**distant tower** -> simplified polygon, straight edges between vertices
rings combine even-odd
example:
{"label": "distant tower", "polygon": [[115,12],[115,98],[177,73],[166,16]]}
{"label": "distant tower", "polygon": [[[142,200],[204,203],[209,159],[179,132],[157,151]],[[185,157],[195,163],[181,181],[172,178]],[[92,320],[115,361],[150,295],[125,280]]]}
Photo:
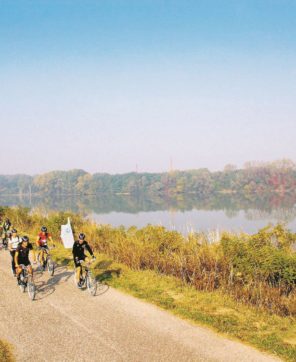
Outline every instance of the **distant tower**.
{"label": "distant tower", "polygon": [[171,156],[170,159],[170,171],[168,172],[172,173],[173,171],[173,160]]}
{"label": "distant tower", "polygon": [[136,173],[138,173],[138,164],[136,164]]}
{"label": "distant tower", "polygon": [[32,205],[32,194],[31,183],[29,186],[29,196],[30,208]]}

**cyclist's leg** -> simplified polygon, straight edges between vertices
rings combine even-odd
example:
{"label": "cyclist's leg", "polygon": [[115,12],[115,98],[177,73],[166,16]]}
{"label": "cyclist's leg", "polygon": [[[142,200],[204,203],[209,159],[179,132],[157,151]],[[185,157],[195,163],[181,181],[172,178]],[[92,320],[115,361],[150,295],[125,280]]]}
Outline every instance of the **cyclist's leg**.
{"label": "cyclist's leg", "polygon": [[32,278],[33,281],[33,270],[31,265],[30,262],[27,266],[28,273]]}
{"label": "cyclist's leg", "polygon": [[11,250],[10,253],[12,259],[11,264],[13,274],[16,275],[15,266],[15,262],[14,258],[15,254],[15,250]]}
{"label": "cyclist's leg", "polygon": [[39,262],[39,265],[44,268],[44,250],[41,246],[38,253],[38,257],[37,258]]}
{"label": "cyclist's leg", "polygon": [[[85,278],[85,268],[82,268],[82,265],[81,267],[81,277]],[[84,264],[87,264],[89,260],[90,259],[86,256],[83,258]]]}
{"label": "cyclist's leg", "polygon": [[44,245],[43,252],[43,265],[45,269],[47,261],[48,256],[48,252],[49,250],[47,244],[45,247]]}
{"label": "cyclist's leg", "polygon": [[20,266],[19,265],[16,269],[16,274],[18,278],[19,276],[22,271],[22,267]]}
{"label": "cyclist's leg", "polygon": [[74,258],[75,274],[76,283],[79,283],[81,274],[81,266],[77,259],[75,258]]}
{"label": "cyclist's leg", "polygon": [[3,232],[2,235],[1,240],[2,238],[2,245],[5,246],[6,244],[6,232]]}
{"label": "cyclist's leg", "polygon": [[22,271],[22,267],[19,265],[16,269],[16,276],[17,282],[19,285],[20,281],[20,275]]}
{"label": "cyclist's leg", "polygon": [[76,279],[77,283],[81,283],[80,282],[82,275],[82,266],[80,265],[79,264],[76,268]]}
{"label": "cyclist's leg", "polygon": [[45,252],[43,248],[41,250],[41,256],[40,261],[41,267],[43,267],[44,269],[45,263]]}

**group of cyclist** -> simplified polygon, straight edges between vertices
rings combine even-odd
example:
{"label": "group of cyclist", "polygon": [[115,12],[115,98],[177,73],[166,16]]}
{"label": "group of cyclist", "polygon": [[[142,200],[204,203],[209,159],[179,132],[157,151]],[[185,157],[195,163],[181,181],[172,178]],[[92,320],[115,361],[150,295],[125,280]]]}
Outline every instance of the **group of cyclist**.
{"label": "group of cyclist", "polygon": [[[29,274],[33,277],[33,269],[30,260],[30,253],[32,253],[34,263],[39,262],[41,268],[45,269],[45,253],[48,253],[49,249],[49,243],[51,243],[53,247],[55,246],[51,235],[48,231],[46,226],[42,226],[36,238],[36,252],[28,236],[24,236],[20,237],[16,229],[12,227],[11,221],[7,218],[0,224],[2,231],[2,245],[8,248],[11,256],[11,267],[13,275],[17,278],[17,282],[19,283],[19,277],[23,266],[26,266]],[[80,233],[78,238],[73,245],[72,251],[76,272],[76,279],[78,282],[77,287],[82,288],[81,276],[82,270],[81,263],[87,259],[86,250],[91,256],[93,260],[95,257],[92,249],[85,239],[86,238],[85,234]]]}

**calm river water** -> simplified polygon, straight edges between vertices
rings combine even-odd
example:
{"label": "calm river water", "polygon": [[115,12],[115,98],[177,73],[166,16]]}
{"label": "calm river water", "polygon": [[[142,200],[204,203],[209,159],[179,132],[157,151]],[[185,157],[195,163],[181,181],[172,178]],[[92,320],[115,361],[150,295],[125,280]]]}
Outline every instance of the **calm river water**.
{"label": "calm river water", "polygon": [[219,195],[203,198],[183,197],[167,199],[143,196],[133,197],[125,195],[104,195],[100,196],[74,197],[34,197],[30,198],[8,197],[0,197],[0,204],[9,206],[21,205],[45,212],[52,210],[71,211],[76,212],[91,218],[99,223],[108,224],[115,226],[123,225],[128,227],[133,225],[142,227],[148,224],[162,225],[170,229],[177,230],[185,234],[191,231],[201,231],[220,230],[254,232],[270,223],[284,222],[292,230],[296,232],[296,201],[288,197],[280,197],[276,195],[269,195],[259,201],[256,197],[247,200],[236,196]]}

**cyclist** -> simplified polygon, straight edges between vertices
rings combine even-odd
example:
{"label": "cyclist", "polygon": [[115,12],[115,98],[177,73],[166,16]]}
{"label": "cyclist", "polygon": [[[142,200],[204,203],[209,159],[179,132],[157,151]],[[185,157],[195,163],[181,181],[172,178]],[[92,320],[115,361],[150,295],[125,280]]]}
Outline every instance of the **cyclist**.
{"label": "cyclist", "polygon": [[7,240],[6,240],[10,231],[11,223],[9,219],[10,218],[6,218],[4,222],[1,224],[2,232],[2,242],[3,246],[7,247]]}
{"label": "cyclist", "polygon": [[22,269],[21,265],[27,266],[28,268],[28,273],[33,276],[33,272],[31,264],[29,258],[29,254],[32,249],[33,249],[32,245],[29,241],[29,239],[27,236],[23,236],[20,243],[15,252],[15,258],[14,256],[16,270],[17,280],[19,284],[19,278],[21,271],[22,273]]}
{"label": "cyclist", "polygon": [[8,245],[12,237],[12,231],[10,230],[9,229],[6,233],[6,238],[4,239],[5,241],[4,240],[3,244],[6,250],[8,247]]}
{"label": "cyclist", "polygon": [[81,278],[82,268],[80,262],[84,261],[88,258],[85,254],[85,250],[87,250],[92,257],[94,261],[95,257],[91,248],[88,243],[85,239],[85,234],[81,233],[80,233],[77,241],[74,242],[72,250],[73,257],[76,270],[76,279],[78,282],[78,287],[81,288],[82,286],[81,282]]}
{"label": "cyclist", "polygon": [[10,228],[11,227],[11,223],[9,219],[10,218],[6,218],[2,224],[1,225],[3,232],[7,232]]}
{"label": "cyclist", "polygon": [[21,240],[19,236],[17,235],[17,231],[16,229],[12,229],[12,235],[10,239],[9,238],[8,246],[12,260],[11,263],[13,275],[16,276],[15,265],[15,261],[14,259],[16,250]]}
{"label": "cyclist", "polygon": [[50,241],[53,245],[53,242],[51,234],[47,232],[47,227],[43,226],[42,226],[40,231],[36,240],[37,250],[37,261],[38,259],[40,263],[44,270],[45,268],[45,260],[44,255],[48,250],[48,241]]}

